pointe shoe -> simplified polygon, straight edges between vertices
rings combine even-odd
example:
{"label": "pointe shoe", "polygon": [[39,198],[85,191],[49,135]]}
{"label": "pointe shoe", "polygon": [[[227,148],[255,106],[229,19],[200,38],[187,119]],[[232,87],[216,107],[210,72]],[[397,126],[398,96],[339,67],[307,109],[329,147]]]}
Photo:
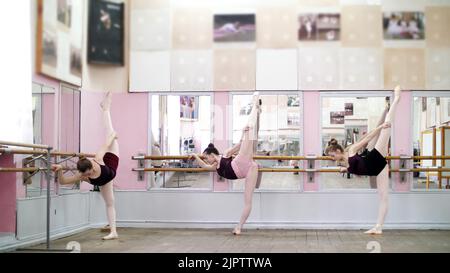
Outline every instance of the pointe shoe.
{"label": "pointe shoe", "polygon": [[381,235],[382,233],[382,227],[378,225],[376,225],[376,226],[369,230],[363,233],[366,233],[364,234],[375,235]]}
{"label": "pointe shoe", "polygon": [[233,235],[240,235],[241,233],[241,229],[240,229],[236,227],[233,231],[232,230]]}
{"label": "pointe shoe", "polygon": [[114,240],[119,238],[118,234],[116,233],[110,233],[110,234],[102,238],[102,240]]}
{"label": "pointe shoe", "polygon": [[109,91],[103,100],[100,105],[103,111],[107,111],[110,110],[111,103],[112,99],[112,93],[110,92]]}

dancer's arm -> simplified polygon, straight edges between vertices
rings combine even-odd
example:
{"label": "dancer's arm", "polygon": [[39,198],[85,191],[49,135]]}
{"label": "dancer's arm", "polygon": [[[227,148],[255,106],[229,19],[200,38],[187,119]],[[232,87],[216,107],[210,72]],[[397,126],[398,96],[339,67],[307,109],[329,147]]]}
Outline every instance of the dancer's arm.
{"label": "dancer's arm", "polygon": [[196,154],[191,154],[191,158],[194,158],[196,161],[200,166],[202,168],[215,171],[217,167],[217,163],[215,163],[211,165],[207,164]]}
{"label": "dancer's arm", "polygon": [[63,185],[74,184],[81,181],[83,178],[81,174],[79,173],[73,176],[69,177],[65,177],[63,173],[63,167],[60,165],[52,165],[52,169],[57,175],[57,179],[58,177],[59,184]]}
{"label": "dancer's arm", "polygon": [[355,154],[364,147],[375,137],[376,137],[379,132],[383,129],[388,128],[391,126],[390,123],[387,122],[379,126],[373,130],[364,137],[359,141],[351,146],[349,150],[349,156],[353,156]]}
{"label": "dancer's arm", "polygon": [[230,157],[239,152],[241,144],[241,142],[238,143],[232,147],[226,150],[225,153],[225,157]]}

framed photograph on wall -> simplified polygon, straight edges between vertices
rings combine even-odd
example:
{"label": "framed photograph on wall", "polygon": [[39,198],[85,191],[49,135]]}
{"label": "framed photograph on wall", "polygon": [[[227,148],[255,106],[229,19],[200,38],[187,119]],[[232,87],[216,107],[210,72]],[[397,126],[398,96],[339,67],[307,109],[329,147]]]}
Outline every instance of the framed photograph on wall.
{"label": "framed photograph on wall", "polygon": [[335,112],[330,112],[330,124],[344,124],[345,118],[345,111],[339,111]]}
{"label": "framed photograph on wall", "polygon": [[384,40],[423,40],[425,37],[425,17],[424,12],[383,12],[383,20]]}
{"label": "framed photograph on wall", "polygon": [[197,96],[180,96],[180,118],[186,120],[198,120],[199,108],[199,97]]}
{"label": "framed photograph on wall", "polygon": [[320,13],[316,14],[312,13],[308,13],[306,14],[300,14],[298,19],[299,23],[298,37],[299,41],[336,41],[340,40],[340,14],[336,13]]}
{"label": "framed photograph on wall", "polygon": [[215,14],[214,17],[214,42],[254,42],[256,37],[255,14]]}
{"label": "framed photograph on wall", "polygon": [[107,64],[117,65],[124,66],[124,4],[101,0],[90,0],[89,13],[89,24],[88,47],[88,63]]}
{"label": "framed photograph on wall", "polygon": [[76,86],[81,86],[82,82],[82,57],[81,53],[83,38],[83,17],[84,1],[68,0],[52,0],[50,1],[38,0],[38,19],[36,49],[36,72]]}

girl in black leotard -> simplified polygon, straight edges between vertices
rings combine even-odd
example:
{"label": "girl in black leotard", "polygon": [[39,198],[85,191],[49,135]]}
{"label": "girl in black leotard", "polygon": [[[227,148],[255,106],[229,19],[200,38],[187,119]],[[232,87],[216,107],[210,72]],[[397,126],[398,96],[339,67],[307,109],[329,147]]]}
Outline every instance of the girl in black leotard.
{"label": "girl in black leotard", "polygon": [[[339,162],[345,167],[341,167],[341,172],[347,172],[359,175],[375,176],[377,181],[377,185],[380,201],[377,223],[375,227],[365,232],[368,234],[382,234],[382,227],[387,212],[388,206],[389,180],[387,163],[385,158],[388,154],[389,142],[391,131],[390,127],[394,119],[394,115],[401,96],[401,89],[398,85],[394,91],[394,100],[390,107],[383,124],[373,130],[356,143],[350,146],[345,150],[339,145],[333,145],[328,148],[329,154],[334,160]],[[367,146],[368,152],[364,158],[357,152]]]}
{"label": "girl in black leotard", "polygon": [[106,205],[107,215],[109,223],[110,233],[108,236],[103,237],[104,240],[118,239],[116,227],[116,216],[114,200],[113,184],[112,182],[116,175],[119,162],[119,147],[116,134],[113,128],[110,115],[111,93],[108,93],[101,105],[104,122],[107,130],[107,139],[104,145],[97,153],[94,159],[80,158],[76,165],[79,173],[71,177],[65,177],[63,173],[61,165],[53,165],[52,167],[53,171],[57,172],[59,183],[62,185],[71,184],[83,181],[87,182],[93,185],[99,186],[101,193]]}

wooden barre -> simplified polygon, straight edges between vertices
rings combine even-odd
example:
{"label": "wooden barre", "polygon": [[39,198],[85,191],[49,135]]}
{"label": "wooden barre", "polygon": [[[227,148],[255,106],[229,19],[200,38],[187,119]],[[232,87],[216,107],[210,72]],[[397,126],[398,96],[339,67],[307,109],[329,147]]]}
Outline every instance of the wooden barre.
{"label": "wooden barre", "polygon": [[[9,154],[38,155],[43,155],[47,154],[47,151],[43,150],[34,150],[16,149],[4,148],[0,148],[0,154]],[[77,157],[87,157],[92,158],[96,156],[93,154],[76,153],[64,152],[56,151],[49,154],[52,156],[63,156],[70,157],[68,156]]]}
{"label": "wooden barre", "polygon": [[[29,172],[42,171],[46,171],[47,169],[48,168],[43,168],[32,167],[28,168],[0,168],[0,173],[7,172]],[[73,171],[78,169],[74,168],[63,168],[63,170],[68,171],[68,170],[72,170]]]}
{"label": "wooden barre", "polygon": [[[215,171],[202,168],[134,168],[133,171],[144,172],[213,172]],[[333,173],[340,172],[340,170],[335,168],[327,169],[306,169],[284,168],[286,169],[280,168],[260,168],[258,172],[306,172],[304,173],[310,172]],[[450,168],[415,168],[413,169],[391,169],[390,172],[450,172]]]}
{"label": "wooden barre", "polygon": [[[253,159],[256,160],[333,160],[332,157],[326,156],[268,156],[254,156]],[[389,160],[426,160],[439,159],[443,160],[448,159],[450,160],[450,156],[387,156],[386,159]],[[154,156],[148,155],[146,156],[133,156],[132,159],[135,160],[188,160],[191,156]],[[198,156],[204,160],[205,156]]]}
{"label": "wooden barre", "polygon": [[32,144],[22,143],[14,142],[4,141],[0,141],[0,145],[10,146],[23,147],[33,148],[40,149],[46,149],[50,148],[50,147],[46,145]]}

